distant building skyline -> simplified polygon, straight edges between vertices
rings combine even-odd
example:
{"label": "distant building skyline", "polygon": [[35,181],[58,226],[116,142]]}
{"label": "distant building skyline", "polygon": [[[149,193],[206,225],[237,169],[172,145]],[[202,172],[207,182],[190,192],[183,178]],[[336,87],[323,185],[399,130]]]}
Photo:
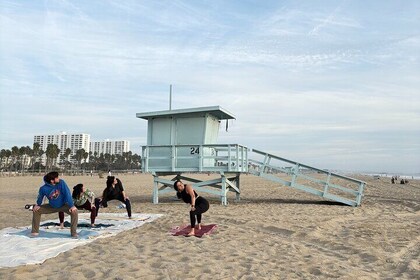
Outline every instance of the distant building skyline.
{"label": "distant building skyline", "polygon": [[122,155],[122,154],[130,151],[130,142],[126,140],[122,140],[112,141],[108,139],[107,139],[103,141],[91,141],[90,144],[90,151],[93,154],[97,153],[97,155],[104,154],[117,155]]}
{"label": "distant building skyline", "polygon": [[[33,143],[39,143],[42,150],[46,151],[48,145],[53,144],[57,145],[60,151],[57,158],[57,162],[62,162],[61,158],[65,153],[66,149],[71,149],[71,153],[67,160],[69,160],[75,155],[77,150],[84,149],[85,152],[94,154],[95,152],[99,155],[102,153],[106,154],[115,155],[117,154],[122,155],[122,153],[130,151],[130,142],[127,140],[111,140],[107,139],[102,141],[91,141],[91,135],[86,133],[68,133],[63,131],[57,134],[53,134],[35,135],[33,139]],[[45,153],[42,157],[42,162],[46,162],[46,156]],[[85,161],[89,163],[89,158]]]}
{"label": "distant building skyline", "polygon": [[[71,153],[69,157],[75,155],[77,150],[84,149],[89,154],[90,142],[90,134],[83,133],[67,134],[66,132],[62,132],[58,134],[35,135],[34,138],[33,143],[39,143],[42,150],[46,151],[48,145],[53,144],[57,145],[59,150],[60,150],[59,154],[57,158],[57,162],[61,161],[60,157],[65,154],[66,149],[71,148]],[[42,157],[42,162],[46,162],[46,156],[45,153]]]}

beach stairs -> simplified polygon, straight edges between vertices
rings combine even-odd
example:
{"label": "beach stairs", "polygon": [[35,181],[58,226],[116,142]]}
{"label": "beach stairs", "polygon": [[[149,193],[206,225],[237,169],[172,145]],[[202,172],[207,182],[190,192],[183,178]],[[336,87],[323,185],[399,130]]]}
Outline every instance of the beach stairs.
{"label": "beach stairs", "polygon": [[366,183],[362,181],[326,170],[321,169],[293,161],[267,153],[258,150],[252,149],[249,154],[248,163],[248,173],[252,174],[277,183],[330,200],[352,206],[359,206],[362,200],[364,188]]}

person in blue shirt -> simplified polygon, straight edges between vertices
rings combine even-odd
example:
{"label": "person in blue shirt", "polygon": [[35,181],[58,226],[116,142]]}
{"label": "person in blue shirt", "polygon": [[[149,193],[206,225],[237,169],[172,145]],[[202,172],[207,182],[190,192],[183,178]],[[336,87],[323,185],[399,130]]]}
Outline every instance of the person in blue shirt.
{"label": "person in blue shirt", "polygon": [[[58,172],[50,172],[44,176],[44,185],[40,187],[36,204],[33,208],[32,230],[31,233],[32,236],[38,236],[41,218],[41,214],[49,214],[59,212],[65,212],[71,216],[71,236],[76,239],[77,237],[78,212],[73,202],[72,196],[68,187],[64,180],[60,179]],[[49,204],[42,204],[44,197],[48,199]]]}

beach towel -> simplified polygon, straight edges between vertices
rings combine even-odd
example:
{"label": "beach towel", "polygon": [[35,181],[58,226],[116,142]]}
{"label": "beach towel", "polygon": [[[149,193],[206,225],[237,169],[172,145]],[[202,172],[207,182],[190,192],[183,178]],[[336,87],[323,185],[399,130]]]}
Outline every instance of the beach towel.
{"label": "beach towel", "polygon": [[[31,227],[7,228],[0,230],[0,268],[9,267],[13,267],[21,265],[42,263],[47,259],[54,257],[61,253],[71,249],[88,243],[99,238],[104,238],[112,236],[124,231],[139,227],[145,224],[153,221],[162,216],[161,214],[142,214],[132,213],[132,219],[128,219],[126,213],[101,213],[96,220],[96,227],[90,229],[90,213],[79,214],[78,231],[78,239],[71,238],[69,228],[60,229],[57,220],[51,220],[41,223],[39,236],[35,237],[30,237]],[[65,226],[71,225],[66,221]]]}
{"label": "beach towel", "polygon": [[[205,235],[209,235],[214,232],[217,228],[217,224],[211,224],[207,225],[203,225],[200,230],[195,229],[195,237],[199,237],[200,238]],[[181,225],[183,226],[178,226],[174,227],[170,230],[170,234],[174,236],[185,236],[189,233],[191,229],[191,225]]]}

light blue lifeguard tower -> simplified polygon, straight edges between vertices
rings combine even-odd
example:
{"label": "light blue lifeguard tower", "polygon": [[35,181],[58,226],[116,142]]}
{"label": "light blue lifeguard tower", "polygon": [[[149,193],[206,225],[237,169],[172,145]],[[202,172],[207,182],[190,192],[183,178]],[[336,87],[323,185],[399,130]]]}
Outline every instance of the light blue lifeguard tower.
{"label": "light blue lifeguard tower", "polygon": [[[144,119],[148,121],[147,145],[142,147],[142,172],[151,173],[154,178],[153,203],[158,204],[160,194],[173,191],[173,182],[177,179],[187,180],[192,183],[193,188],[199,188],[200,192],[204,192],[220,196],[222,205],[227,205],[228,191],[236,194],[236,200],[240,200],[240,173],[252,174],[284,185],[320,196],[327,199],[353,206],[357,206],[361,204],[365,182],[345,176],[299,163],[237,144],[218,144],[217,140],[221,121],[235,119],[234,115],[219,106],[204,107],[141,113],[137,113],[135,117]],[[208,172],[219,174],[220,178],[203,181],[182,175],[186,173],[190,174]],[[162,177],[169,175],[176,175],[171,181]]]}

